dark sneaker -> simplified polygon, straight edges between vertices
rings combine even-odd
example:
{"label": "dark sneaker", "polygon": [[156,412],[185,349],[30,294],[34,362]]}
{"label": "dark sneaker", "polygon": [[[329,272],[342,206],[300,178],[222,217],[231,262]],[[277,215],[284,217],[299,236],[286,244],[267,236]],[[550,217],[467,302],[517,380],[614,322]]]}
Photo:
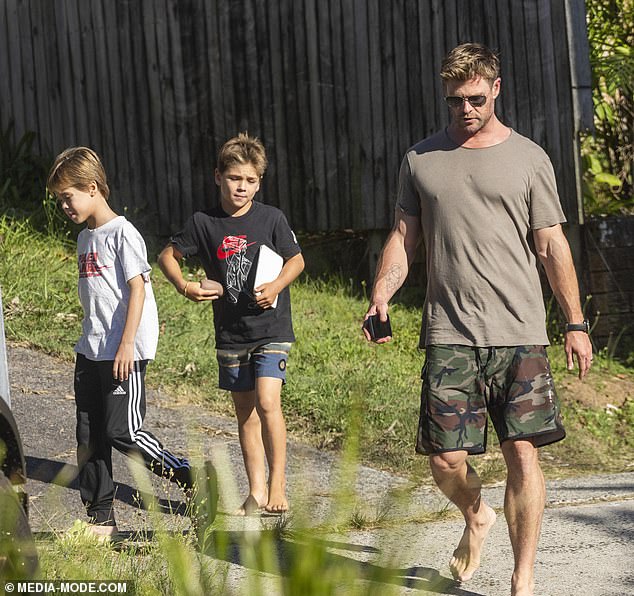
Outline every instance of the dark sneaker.
{"label": "dark sneaker", "polygon": [[203,468],[192,468],[192,475],[193,485],[184,490],[188,503],[188,512],[192,522],[192,528],[196,533],[200,544],[204,543],[210,526],[214,521],[217,513],[218,497],[218,491],[217,474],[211,462],[205,461]]}

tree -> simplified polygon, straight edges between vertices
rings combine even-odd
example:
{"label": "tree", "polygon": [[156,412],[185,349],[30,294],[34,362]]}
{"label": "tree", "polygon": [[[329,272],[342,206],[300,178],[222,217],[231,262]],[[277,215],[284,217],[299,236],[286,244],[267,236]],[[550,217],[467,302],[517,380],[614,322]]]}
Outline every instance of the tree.
{"label": "tree", "polygon": [[586,0],[590,58],[593,74],[593,94],[595,133],[583,139],[582,152],[585,167],[584,178],[584,204],[588,214],[634,213],[634,0]]}

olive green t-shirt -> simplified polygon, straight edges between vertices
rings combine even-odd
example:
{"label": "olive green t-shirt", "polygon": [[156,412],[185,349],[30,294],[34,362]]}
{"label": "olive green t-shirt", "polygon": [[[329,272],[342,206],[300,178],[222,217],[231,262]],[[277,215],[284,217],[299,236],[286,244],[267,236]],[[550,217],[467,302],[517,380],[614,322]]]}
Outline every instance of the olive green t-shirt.
{"label": "olive green t-shirt", "polygon": [[506,140],[492,147],[473,149],[458,146],[442,131],[418,143],[407,151],[400,169],[397,205],[406,215],[420,216],[426,252],[427,286],[420,341],[420,347],[432,344],[455,344],[481,346],[548,345],[545,323],[545,310],[531,230],[552,226],[566,221],[559,200],[552,164],[543,148],[513,130]]}

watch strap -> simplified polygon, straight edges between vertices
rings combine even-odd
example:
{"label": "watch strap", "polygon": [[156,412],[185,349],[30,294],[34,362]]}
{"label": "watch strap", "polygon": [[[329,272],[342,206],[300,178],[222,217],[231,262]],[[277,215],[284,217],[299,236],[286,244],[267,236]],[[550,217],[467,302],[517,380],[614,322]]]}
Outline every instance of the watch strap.
{"label": "watch strap", "polygon": [[589,321],[585,320],[581,323],[567,323],[565,327],[565,332],[576,331],[581,331],[589,334]]}

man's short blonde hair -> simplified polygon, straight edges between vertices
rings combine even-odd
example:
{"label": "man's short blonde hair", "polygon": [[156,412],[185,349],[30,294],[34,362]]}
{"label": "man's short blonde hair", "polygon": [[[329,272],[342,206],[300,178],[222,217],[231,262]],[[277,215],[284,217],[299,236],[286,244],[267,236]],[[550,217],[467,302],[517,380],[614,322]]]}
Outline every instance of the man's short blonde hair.
{"label": "man's short blonde hair", "polygon": [[90,184],[94,182],[104,198],[108,199],[110,193],[104,168],[98,155],[92,149],[85,147],[70,147],[57,156],[49,173],[47,187],[49,191],[56,194],[65,188],[73,187],[86,192]]}
{"label": "man's short blonde hair", "polygon": [[453,49],[446,55],[441,64],[440,77],[444,82],[453,81],[467,81],[477,77],[481,77],[491,82],[495,81],[499,77],[500,67],[499,59],[496,53],[484,45],[476,43],[466,43],[458,46]]}
{"label": "man's short blonde hair", "polygon": [[230,167],[237,165],[250,164],[254,167],[259,177],[263,176],[266,170],[268,163],[264,146],[258,138],[249,136],[247,132],[241,132],[236,136],[228,140],[220,149],[217,160],[217,169],[221,174]]}

